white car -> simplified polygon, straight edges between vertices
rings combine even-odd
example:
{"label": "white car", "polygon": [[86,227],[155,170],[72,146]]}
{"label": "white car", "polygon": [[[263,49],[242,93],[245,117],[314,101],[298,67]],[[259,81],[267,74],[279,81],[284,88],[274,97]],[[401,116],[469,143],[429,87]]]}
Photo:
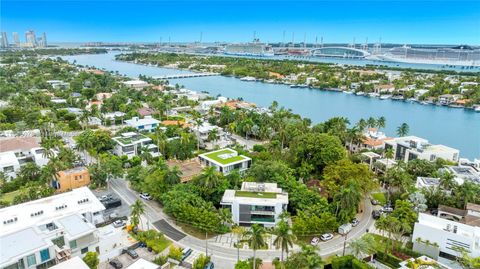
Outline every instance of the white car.
{"label": "white car", "polygon": [[328,241],[332,239],[333,238],[333,234],[329,233],[325,234],[324,234],[319,238],[323,241]]}
{"label": "white car", "polygon": [[312,237],[311,244],[313,246],[317,246],[320,240],[318,237],[314,237],[313,239]]}
{"label": "white car", "polygon": [[112,223],[115,228],[124,227],[126,226],[126,222],[122,220],[119,220],[115,221]]}
{"label": "white car", "polygon": [[142,199],[147,200],[151,200],[151,196],[147,193],[141,193],[140,196]]}

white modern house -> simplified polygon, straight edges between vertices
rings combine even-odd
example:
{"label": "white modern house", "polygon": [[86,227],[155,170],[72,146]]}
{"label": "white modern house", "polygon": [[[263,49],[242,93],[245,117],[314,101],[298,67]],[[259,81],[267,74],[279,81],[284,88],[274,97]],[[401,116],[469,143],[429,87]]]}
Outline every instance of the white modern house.
{"label": "white modern house", "polygon": [[103,228],[96,228],[95,224],[103,221],[102,211],[106,208],[102,204],[86,186],[71,191],[13,206],[0,209],[0,269],[27,268],[45,268],[77,256],[81,257],[89,251],[98,251],[101,262],[121,253],[122,242],[120,229],[115,230],[111,225]]}
{"label": "white modern house", "polygon": [[210,152],[202,154],[198,156],[201,164],[207,166],[212,166],[216,167],[216,170],[224,174],[228,174],[232,171],[237,169],[242,172],[250,168],[251,164],[251,158],[243,155],[239,155],[237,151],[229,148],[219,150]]}
{"label": "white modern house", "polygon": [[140,90],[150,85],[146,82],[141,80],[131,80],[123,82],[124,85],[131,88],[138,90]]}
{"label": "white modern house", "polygon": [[16,174],[22,166],[29,162],[33,162],[40,167],[45,166],[48,162],[48,158],[44,155],[45,151],[40,145],[38,139],[34,137],[16,137],[12,138],[0,138],[0,172],[3,172],[7,177],[7,179],[16,177]]}
{"label": "white modern house", "polygon": [[480,184],[480,172],[479,172],[474,168],[470,166],[448,166],[446,167],[441,169],[441,171],[446,171],[452,174],[453,175],[456,182],[461,185],[462,184],[466,181],[469,181],[478,184]]}
{"label": "white modern house", "polygon": [[157,146],[153,143],[152,139],[142,134],[133,132],[128,132],[120,135],[111,139],[115,142],[114,152],[117,156],[121,156],[126,155],[129,159],[137,155],[144,149],[148,150],[153,157],[158,157],[160,154]]}
{"label": "white modern house", "polygon": [[[191,124],[191,129],[195,134],[200,144],[200,147],[209,150],[213,149],[217,146],[221,148],[227,147],[233,143],[226,135],[221,127],[211,124],[207,122],[203,122],[201,125]],[[217,138],[213,141],[209,141],[209,134],[216,130],[217,134]]]}
{"label": "white modern house", "polygon": [[281,213],[287,210],[288,200],[288,194],[282,191],[282,189],[277,187],[277,183],[267,183],[243,182],[242,185],[241,190],[226,190],[220,203],[223,207],[231,209],[233,223],[234,222],[239,225],[243,225],[247,226],[255,223],[260,224],[266,227],[273,227],[278,223]]}
{"label": "white modern house", "polygon": [[428,140],[414,136],[406,136],[389,140],[385,140],[385,149],[387,150],[391,148],[393,150],[395,159],[398,160],[402,160],[406,162],[410,161],[414,159],[419,159],[431,161],[434,161],[439,158],[449,161],[454,162],[458,162],[459,158],[459,150],[447,146],[441,145],[433,145],[428,142]]}
{"label": "white modern house", "polygon": [[125,124],[131,127],[135,128],[139,131],[142,131],[153,132],[159,124],[161,122],[157,120],[150,116],[145,116],[142,120],[138,117],[133,117],[132,119],[126,120],[125,119]]}
{"label": "white modern house", "polygon": [[[468,203],[467,208],[464,212],[457,212],[450,214],[439,209],[439,216],[433,216],[428,214],[420,213],[417,223],[415,223],[412,239],[413,243],[417,240],[424,241],[428,240],[431,244],[436,243],[439,247],[440,255],[453,256],[457,257],[460,255],[456,249],[463,248],[473,257],[480,257],[480,206]],[[452,220],[460,217],[459,221]]]}
{"label": "white modern house", "polygon": [[417,177],[416,182],[416,188],[420,189],[425,188],[434,188],[440,185],[440,180],[439,178],[427,177]]}

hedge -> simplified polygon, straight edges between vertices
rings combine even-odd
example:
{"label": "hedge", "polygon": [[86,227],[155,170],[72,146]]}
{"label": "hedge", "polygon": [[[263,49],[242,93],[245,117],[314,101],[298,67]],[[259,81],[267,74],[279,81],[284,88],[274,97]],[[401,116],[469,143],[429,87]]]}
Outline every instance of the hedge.
{"label": "hedge", "polygon": [[351,255],[347,255],[345,256],[337,257],[333,259],[331,265],[332,265],[332,269],[341,269],[352,268],[352,260],[355,258]]}
{"label": "hedge", "polygon": [[393,255],[389,254],[385,255],[384,253],[381,253],[377,254],[377,260],[390,266],[394,268],[398,268],[399,267],[399,263],[403,261],[402,260]]}
{"label": "hedge", "polygon": [[364,262],[357,259],[353,259],[352,262],[352,268],[355,269],[372,269],[373,267],[369,265]]}

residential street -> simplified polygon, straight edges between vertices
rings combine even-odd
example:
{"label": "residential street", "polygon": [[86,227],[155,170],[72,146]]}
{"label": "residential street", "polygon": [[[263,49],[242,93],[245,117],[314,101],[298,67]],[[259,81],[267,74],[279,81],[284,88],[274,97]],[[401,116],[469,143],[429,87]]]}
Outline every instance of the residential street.
{"label": "residential street", "polygon": [[[164,214],[157,202],[141,200],[145,203],[145,216],[148,221],[145,225],[149,228],[154,228],[160,231],[177,244],[184,248],[189,247],[196,251],[205,253],[205,241],[183,233],[180,228],[175,225],[175,221]],[[208,254],[212,255],[212,259],[218,268],[233,268],[237,258],[237,249],[222,247],[209,241],[208,250]],[[374,222],[371,216],[372,206],[367,198],[364,203],[365,205],[364,212],[359,219],[360,224],[352,229],[347,238],[347,242],[360,237],[366,232],[366,230],[371,228]],[[122,179],[114,179],[109,181],[109,188],[125,201],[124,202],[130,205],[139,198],[138,194],[129,188],[127,182]],[[344,237],[337,235],[333,240],[319,243],[320,253],[323,257],[332,255],[337,253],[341,254],[344,246]],[[270,261],[276,257],[280,257],[281,253],[277,250],[257,250],[257,256],[265,261]],[[240,259],[246,259],[252,256],[252,250],[239,250]]]}

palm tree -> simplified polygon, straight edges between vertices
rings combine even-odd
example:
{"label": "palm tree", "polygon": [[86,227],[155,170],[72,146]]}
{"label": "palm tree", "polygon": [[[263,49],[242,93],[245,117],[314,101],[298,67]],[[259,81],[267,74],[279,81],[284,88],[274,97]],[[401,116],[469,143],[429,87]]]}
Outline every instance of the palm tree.
{"label": "palm tree", "polygon": [[385,117],[382,116],[378,118],[377,121],[377,126],[380,130],[380,128],[385,128],[386,124],[386,121]]}
{"label": "palm tree", "polygon": [[181,179],[182,172],[180,171],[179,167],[175,165],[173,168],[169,169],[166,172],[164,176],[164,182],[170,185],[174,185],[180,183]]}
{"label": "palm tree", "polygon": [[137,228],[138,225],[141,220],[140,217],[145,211],[144,205],[143,202],[138,199],[131,205],[131,223],[133,227],[133,229]]}
{"label": "palm tree", "polygon": [[253,249],[253,269],[256,269],[256,250],[264,247],[267,245],[264,239],[265,231],[263,227],[258,224],[253,224],[250,229],[246,232],[245,236],[250,248]]}
{"label": "palm tree", "polygon": [[82,128],[84,131],[87,125],[88,125],[88,121],[90,116],[90,112],[88,110],[84,109],[83,109],[81,114],[79,118],[80,122],[82,122],[83,123]]}
{"label": "palm tree", "polygon": [[273,231],[273,233],[276,237],[273,243],[277,249],[281,247],[281,259],[282,265],[284,260],[283,256],[284,250],[286,253],[288,258],[288,256],[289,248],[293,247],[293,241],[295,240],[295,236],[290,232],[290,227],[286,221],[282,219],[278,224],[276,228]]}
{"label": "palm tree", "polygon": [[149,150],[147,146],[143,146],[143,147],[138,148],[138,155],[141,159],[143,162],[144,160],[146,164],[152,163],[151,162],[153,158],[150,151]]}
{"label": "palm tree", "polygon": [[374,119],[376,118],[370,117],[367,120],[367,126],[371,128],[373,128],[377,125],[377,121]]}
{"label": "palm tree", "polygon": [[362,260],[363,258],[362,256],[366,254],[370,255],[370,254],[375,252],[374,245],[374,240],[373,238],[370,234],[366,234],[362,237],[354,240],[349,243],[349,248],[351,252],[357,259]]}
{"label": "palm tree", "polygon": [[406,136],[409,132],[409,125],[406,123],[402,123],[397,129],[397,135],[401,137]]}
{"label": "palm tree", "polygon": [[197,179],[197,184],[205,188],[210,189],[214,189],[220,184],[221,178],[220,174],[213,165],[208,167],[204,168],[202,173],[201,173]]}
{"label": "palm tree", "polygon": [[389,164],[389,160],[393,159],[394,155],[393,148],[391,147],[389,148],[385,151],[384,155],[387,160],[387,161],[385,169],[385,173],[389,167],[388,168]]}
{"label": "palm tree", "polygon": [[444,172],[440,177],[440,187],[446,190],[451,190],[457,185],[453,174],[449,172]]}
{"label": "palm tree", "polygon": [[356,125],[362,132],[365,131],[365,130],[367,126],[367,121],[366,123],[365,118],[364,120],[363,118],[359,120]]}
{"label": "palm tree", "polygon": [[236,246],[237,250],[237,263],[239,260],[239,256],[240,242],[244,237],[246,234],[246,230],[244,227],[240,226],[236,226],[232,228],[232,232],[237,238]]}
{"label": "palm tree", "polygon": [[218,129],[216,128],[211,130],[208,133],[208,139],[209,141],[213,141],[215,143],[217,139],[218,135]]}

